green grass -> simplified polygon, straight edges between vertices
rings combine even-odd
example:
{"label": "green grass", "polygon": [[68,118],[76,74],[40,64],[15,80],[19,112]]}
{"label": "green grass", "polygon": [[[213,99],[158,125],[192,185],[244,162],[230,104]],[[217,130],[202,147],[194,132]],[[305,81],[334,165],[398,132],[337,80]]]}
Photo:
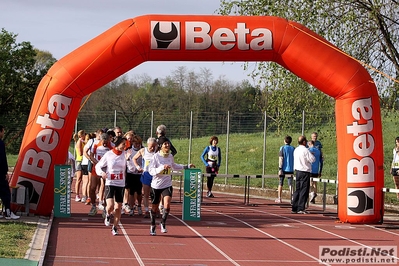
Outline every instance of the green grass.
{"label": "green grass", "polygon": [[29,224],[21,222],[0,222],[0,258],[12,258],[21,259],[25,257],[25,254],[29,248],[29,245],[31,242],[37,226],[36,224]]}

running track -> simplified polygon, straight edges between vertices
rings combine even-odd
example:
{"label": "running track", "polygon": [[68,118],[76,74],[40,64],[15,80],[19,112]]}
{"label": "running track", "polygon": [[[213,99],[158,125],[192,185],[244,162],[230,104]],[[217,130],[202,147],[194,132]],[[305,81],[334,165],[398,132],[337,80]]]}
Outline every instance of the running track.
{"label": "running track", "polygon": [[162,234],[158,226],[156,236],[149,236],[150,220],[142,217],[123,215],[118,236],[112,236],[110,227],[105,226],[100,212],[94,218],[87,215],[90,207],[80,203],[72,202],[72,214],[70,218],[54,218],[43,265],[151,265],[295,265],[319,265],[319,246],[355,246],[360,247],[381,246],[399,246],[399,219],[386,221],[381,225],[355,225],[339,223],[333,213],[323,214],[318,206],[310,205],[310,214],[290,214],[290,204],[275,204],[272,200],[251,198],[251,205],[243,205],[243,196],[215,193],[215,199],[204,198],[200,222],[186,222],[181,220],[182,204],[178,202],[178,192],[174,192],[171,214],[167,221],[168,233]]}

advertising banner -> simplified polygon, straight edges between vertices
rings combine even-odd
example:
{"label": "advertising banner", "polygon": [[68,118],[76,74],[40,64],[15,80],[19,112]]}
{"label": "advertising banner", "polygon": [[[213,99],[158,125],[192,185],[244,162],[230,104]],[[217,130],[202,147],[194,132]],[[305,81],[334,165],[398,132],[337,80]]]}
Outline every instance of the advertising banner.
{"label": "advertising banner", "polygon": [[71,213],[71,167],[70,165],[55,165],[54,182],[54,217],[70,217]]}
{"label": "advertising banner", "polygon": [[201,204],[202,182],[202,174],[200,169],[184,169],[184,190],[183,205],[182,220],[187,221],[200,221],[201,215]]}

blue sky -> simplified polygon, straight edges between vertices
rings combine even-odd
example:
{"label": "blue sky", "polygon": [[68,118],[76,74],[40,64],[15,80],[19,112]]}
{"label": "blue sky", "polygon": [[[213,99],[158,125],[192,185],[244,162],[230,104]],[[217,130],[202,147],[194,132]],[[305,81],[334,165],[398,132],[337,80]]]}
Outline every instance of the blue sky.
{"label": "blue sky", "polygon": [[[0,4],[1,15],[0,20],[0,28],[18,34],[17,42],[28,41],[35,47],[41,50],[49,51],[55,58],[59,59],[116,24],[126,19],[148,14],[201,14],[208,15],[215,14],[220,4],[218,0],[203,0],[199,1],[185,0],[78,0],[61,1],[50,0],[2,0]],[[221,76],[232,81],[250,80],[248,71],[242,69],[243,62],[146,62],[129,71],[129,76],[139,75],[145,73],[154,78],[164,78],[180,66],[186,66],[188,70],[199,73],[201,68],[206,68],[212,70],[214,80]]]}

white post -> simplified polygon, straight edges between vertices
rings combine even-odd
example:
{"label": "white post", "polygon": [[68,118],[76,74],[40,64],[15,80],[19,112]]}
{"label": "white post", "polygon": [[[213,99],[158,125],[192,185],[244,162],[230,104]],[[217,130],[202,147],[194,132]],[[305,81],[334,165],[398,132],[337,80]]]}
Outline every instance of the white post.
{"label": "white post", "polygon": [[153,133],[154,121],[154,113],[155,112],[151,111],[151,125],[150,136],[153,137]]}
{"label": "white post", "polygon": [[[225,173],[228,174],[228,159],[229,143],[229,123],[230,119],[229,110],[227,113],[228,118],[227,116],[227,125],[226,142],[226,159],[225,166],[226,168]],[[227,184],[227,177],[225,177],[225,184]]]}
{"label": "white post", "polygon": [[191,157],[192,141],[192,135],[193,119],[193,113],[194,112],[190,111],[190,123],[189,138],[189,142],[188,159],[188,164],[192,163],[191,162]]}
{"label": "white post", "polygon": [[117,120],[116,122],[117,118],[117,112],[118,111],[114,110],[114,128],[115,128],[117,124]]}
{"label": "white post", "polygon": [[[266,163],[266,136],[267,118],[267,114],[265,110],[264,113],[264,132],[263,149],[263,164],[262,175],[265,175]],[[262,188],[264,188],[264,182],[265,182],[264,178],[262,178]]]}

